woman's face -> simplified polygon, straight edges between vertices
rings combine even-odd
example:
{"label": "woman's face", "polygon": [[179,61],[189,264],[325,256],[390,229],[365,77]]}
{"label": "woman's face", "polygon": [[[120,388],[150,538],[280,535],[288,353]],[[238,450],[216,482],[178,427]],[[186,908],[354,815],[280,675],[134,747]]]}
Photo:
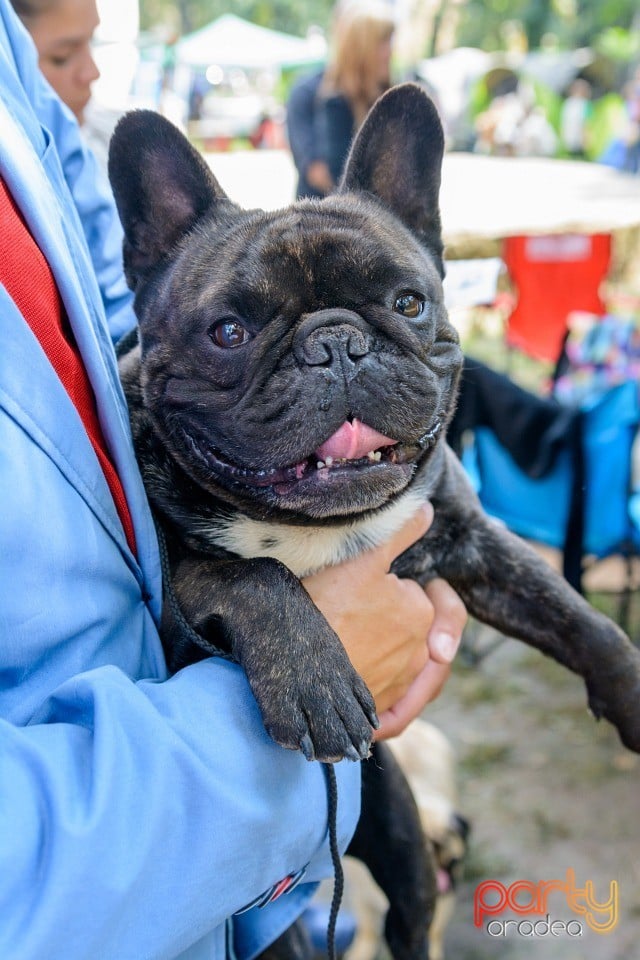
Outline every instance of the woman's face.
{"label": "woman's face", "polygon": [[83,119],[83,113],[91,94],[91,86],[100,74],[91,54],[91,40],[99,22],[95,0],[55,0],[50,9],[34,17],[27,25],[38,51],[40,69],[60,97],[70,108],[80,123]]}

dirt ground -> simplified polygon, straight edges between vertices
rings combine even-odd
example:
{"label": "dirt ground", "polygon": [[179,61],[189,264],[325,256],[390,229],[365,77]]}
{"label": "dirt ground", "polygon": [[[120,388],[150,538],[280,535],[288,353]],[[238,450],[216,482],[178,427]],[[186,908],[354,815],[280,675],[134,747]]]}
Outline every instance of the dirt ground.
{"label": "dirt ground", "polygon": [[[614,730],[606,722],[596,723],[588,713],[582,681],[517,641],[501,640],[492,632],[471,624],[452,677],[440,698],[426,710],[425,717],[447,734],[457,752],[460,807],[472,824],[468,857],[458,893],[457,908],[445,940],[447,960],[639,960],[640,949],[640,758],[622,747]],[[567,870],[574,869],[577,888],[591,880],[596,900],[605,902],[613,880],[619,886],[619,921],[611,933],[597,934],[582,920],[583,936],[570,936],[557,927],[560,937],[522,935],[512,923],[503,936],[501,926],[492,926],[494,936],[473,924],[473,896],[479,882],[495,878],[507,887],[516,881],[566,880]],[[560,890],[553,892],[548,901],[550,920],[568,921],[579,919]],[[523,919],[507,911],[501,919]]]}

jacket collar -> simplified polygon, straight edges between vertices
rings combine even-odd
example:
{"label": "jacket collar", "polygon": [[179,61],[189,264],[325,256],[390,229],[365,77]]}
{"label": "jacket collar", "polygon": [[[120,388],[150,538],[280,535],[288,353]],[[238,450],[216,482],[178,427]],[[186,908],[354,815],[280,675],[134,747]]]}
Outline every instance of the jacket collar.
{"label": "jacket collar", "polygon": [[[132,449],[127,413],[97,285],[76,210],[73,206],[51,137],[45,129],[33,123],[33,116],[24,107],[25,92],[0,50],[0,173],[18,204],[56,279],[78,347],[85,363],[96,398],[102,428],[124,488],[135,528],[138,562],[131,555],[107,485],[77,414],[66,406],[71,403],[28,326],[16,309],[10,310],[5,290],[0,313],[3,323],[11,326],[3,331],[3,387],[31,425],[30,432],[60,464],[64,474],[76,486],[115,540],[148,594],[155,596],[156,614],[160,606],[159,565],[155,532]],[[67,413],[76,418],[79,429],[70,431]],[[23,124],[23,115],[30,119]]]}

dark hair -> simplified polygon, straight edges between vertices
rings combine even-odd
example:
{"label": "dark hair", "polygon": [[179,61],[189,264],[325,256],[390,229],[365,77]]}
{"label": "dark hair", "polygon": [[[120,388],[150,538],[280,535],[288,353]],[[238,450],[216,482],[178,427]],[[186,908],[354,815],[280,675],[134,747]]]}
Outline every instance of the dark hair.
{"label": "dark hair", "polygon": [[10,0],[11,3],[17,15],[22,19],[32,19],[44,13],[54,5],[57,0]]}

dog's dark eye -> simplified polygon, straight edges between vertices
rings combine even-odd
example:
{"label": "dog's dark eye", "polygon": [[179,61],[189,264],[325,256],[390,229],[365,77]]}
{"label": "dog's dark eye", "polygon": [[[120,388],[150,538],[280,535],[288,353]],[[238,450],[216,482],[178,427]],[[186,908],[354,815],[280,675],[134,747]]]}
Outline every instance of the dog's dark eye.
{"label": "dog's dark eye", "polygon": [[422,314],[424,307],[424,301],[414,294],[406,293],[397,298],[394,304],[394,311],[410,319],[414,319]]}
{"label": "dog's dark eye", "polygon": [[232,320],[228,320],[214,326],[210,331],[210,335],[215,344],[224,349],[232,349],[244,345],[251,337],[248,331],[238,321]]}

